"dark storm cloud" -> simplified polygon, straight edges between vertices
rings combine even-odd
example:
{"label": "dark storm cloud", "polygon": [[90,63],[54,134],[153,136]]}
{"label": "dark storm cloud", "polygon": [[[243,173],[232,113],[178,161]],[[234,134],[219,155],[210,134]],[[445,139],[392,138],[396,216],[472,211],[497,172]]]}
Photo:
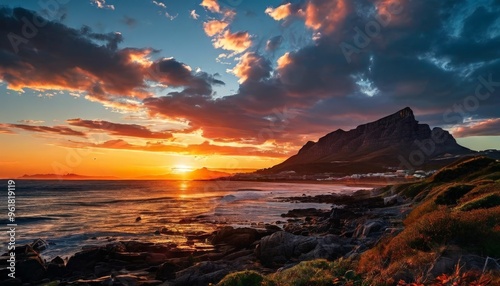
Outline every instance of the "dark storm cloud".
{"label": "dark storm cloud", "polygon": [[[38,87],[33,82],[44,82],[49,85],[89,91],[98,94],[128,94],[143,98],[143,106],[153,116],[188,120],[191,130],[202,130],[205,138],[224,141],[244,141],[262,142],[268,139],[299,145],[289,134],[314,136],[340,128],[350,128],[409,106],[415,111],[417,119],[431,124],[460,126],[466,117],[482,120],[500,117],[500,33],[498,24],[500,4],[497,0],[484,5],[473,1],[347,0],[305,0],[292,4],[285,3],[266,12],[277,21],[301,21],[314,35],[314,41],[284,55],[275,63],[252,49],[251,45],[245,45],[238,50],[246,52],[233,72],[242,79],[238,91],[233,94],[218,98],[212,97],[212,85],[224,84],[213,76],[202,72],[195,73],[186,65],[170,58],[160,59],[149,65],[131,59],[149,54],[145,49],[119,49],[119,35],[103,34],[98,37],[92,33],[71,29],[57,23],[50,23],[45,27],[52,33],[44,32],[21,46],[20,54],[15,54],[6,39],[7,32],[20,29],[19,16],[27,11],[2,10],[0,34],[0,60],[3,80],[11,87]],[[180,87],[180,91],[154,97],[146,91],[147,78],[169,86]],[[51,41],[64,39],[64,49],[50,46]],[[477,96],[478,87],[482,93],[489,96]],[[284,36],[283,47],[288,46]]]}
{"label": "dark storm cloud", "polygon": [[[172,59],[168,60],[178,66],[164,68],[167,60],[161,59],[156,62],[149,61],[148,56],[156,52],[152,49],[124,48],[117,47],[123,40],[121,33],[96,33],[86,26],[79,29],[70,28],[60,23],[46,20],[42,18],[34,12],[21,8],[0,8],[0,79],[6,82],[9,89],[18,90],[29,88],[37,90],[58,89],[87,92],[90,99],[120,108],[120,99],[130,97],[143,98],[151,95],[147,81],[151,81],[170,86],[184,88],[190,92],[201,93],[209,95],[212,91],[211,84],[223,84],[206,73],[193,74],[190,70],[180,70],[184,65]],[[182,71],[179,76],[176,71]],[[172,67],[177,69],[172,72]]]}

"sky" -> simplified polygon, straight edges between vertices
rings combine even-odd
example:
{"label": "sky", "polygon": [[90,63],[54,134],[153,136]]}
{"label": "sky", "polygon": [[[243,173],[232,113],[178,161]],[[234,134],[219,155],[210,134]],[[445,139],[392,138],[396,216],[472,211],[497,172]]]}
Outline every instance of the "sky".
{"label": "sky", "polygon": [[346,130],[393,113],[407,106],[412,108],[419,122],[442,127],[451,132],[460,144],[475,150],[500,149],[500,0],[413,1],[409,0],[302,0],[292,1],[208,0],[164,1],[63,0],[17,1],[0,1],[0,177],[17,177],[23,174],[50,173],[72,173],[130,178],[206,167],[219,170],[264,168],[272,166],[295,154],[301,146],[339,128]]}

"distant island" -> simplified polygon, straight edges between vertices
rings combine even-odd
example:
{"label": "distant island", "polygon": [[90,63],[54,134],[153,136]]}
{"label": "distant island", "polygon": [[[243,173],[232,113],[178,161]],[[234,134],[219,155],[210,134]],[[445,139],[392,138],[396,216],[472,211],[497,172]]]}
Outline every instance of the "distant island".
{"label": "distant island", "polygon": [[[156,175],[144,176],[133,178],[129,178],[127,179],[144,180],[210,180],[225,177],[231,176],[231,174],[227,172],[215,171],[205,167],[188,172],[180,173],[168,173],[160,175]],[[36,180],[119,180],[124,179],[119,177],[111,176],[95,176],[83,175],[71,173],[65,174],[25,174],[17,179]]]}

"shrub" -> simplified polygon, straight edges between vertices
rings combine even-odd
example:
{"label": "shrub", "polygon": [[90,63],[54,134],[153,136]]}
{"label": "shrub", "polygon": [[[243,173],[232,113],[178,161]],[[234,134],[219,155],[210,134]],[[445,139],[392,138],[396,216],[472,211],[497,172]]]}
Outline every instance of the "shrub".
{"label": "shrub", "polygon": [[439,205],[455,205],[459,199],[472,190],[476,186],[468,185],[456,185],[458,186],[454,186],[450,187],[443,192],[435,198],[435,203]]}
{"label": "shrub", "polygon": [[493,207],[500,206],[500,196],[497,194],[491,194],[484,196],[468,202],[463,205],[459,207],[459,210],[464,211],[468,211],[478,209],[492,208]]}
{"label": "shrub", "polygon": [[264,283],[266,278],[257,272],[253,271],[245,271],[237,272],[229,274],[223,278],[223,280],[218,283],[217,286],[254,286],[269,285]]}
{"label": "shrub", "polygon": [[322,259],[316,259],[318,260],[306,261],[301,262],[293,267],[271,275],[271,279],[275,286],[323,286],[350,285],[354,286],[358,285],[362,285],[362,278],[353,271],[348,269],[351,267],[350,262],[342,259],[332,262]]}
{"label": "shrub", "polygon": [[489,158],[483,157],[473,157],[475,158],[466,159],[442,169],[433,176],[433,182],[449,182],[455,180],[464,179],[462,178],[487,167],[491,164],[495,162],[495,160]]}

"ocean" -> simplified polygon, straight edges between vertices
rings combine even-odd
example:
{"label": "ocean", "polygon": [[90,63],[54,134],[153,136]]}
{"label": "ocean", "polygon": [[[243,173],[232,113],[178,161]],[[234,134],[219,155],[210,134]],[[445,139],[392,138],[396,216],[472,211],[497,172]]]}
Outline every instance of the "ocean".
{"label": "ocean", "polygon": [[[293,208],[307,208],[330,209],[329,204],[283,202],[281,197],[335,193],[350,193],[361,188],[337,185],[253,182],[203,181],[57,181],[38,180],[16,180],[16,245],[30,243],[39,238],[46,240],[50,246],[41,254],[46,260],[58,256],[67,257],[81,250],[84,246],[105,244],[111,241],[130,240],[161,243],[177,243],[179,247],[192,248],[205,246],[188,244],[186,236],[212,232],[221,226],[228,225],[237,227],[248,226],[257,226],[286,220],[280,216]],[[3,252],[7,251],[8,236],[7,185],[6,181],[2,181],[4,186],[1,196],[0,228],[4,235],[0,238]]]}

